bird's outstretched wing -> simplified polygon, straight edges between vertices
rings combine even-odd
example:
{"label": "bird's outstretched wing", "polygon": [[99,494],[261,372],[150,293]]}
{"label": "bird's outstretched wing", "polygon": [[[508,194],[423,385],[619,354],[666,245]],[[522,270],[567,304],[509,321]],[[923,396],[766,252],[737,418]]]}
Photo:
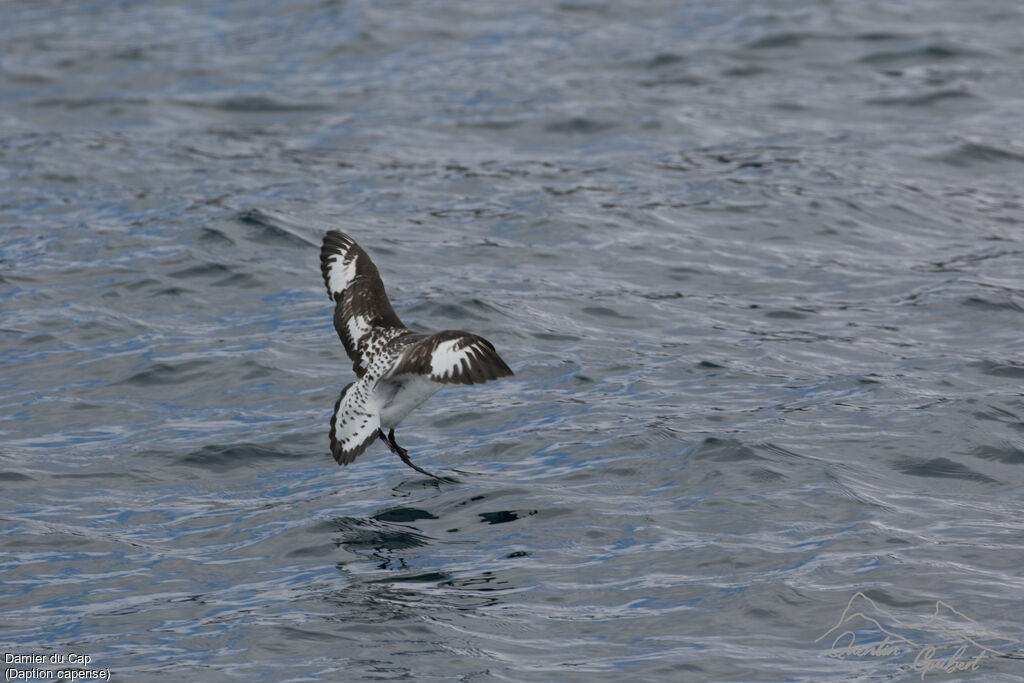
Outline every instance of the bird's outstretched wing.
{"label": "bird's outstretched wing", "polygon": [[386,342],[408,331],[393,310],[376,267],[368,255],[347,235],[338,231],[330,231],[324,237],[321,252],[321,269],[329,296],[335,303],[334,326],[352,363],[356,377],[362,377],[368,368],[370,355]]}
{"label": "bird's outstretched wing", "polygon": [[343,389],[335,406],[330,425],[330,446],[332,454],[339,465],[348,465],[359,455],[378,437],[380,424],[379,413],[367,408],[367,397],[360,383],[351,383]]}
{"label": "bird's outstretched wing", "polygon": [[492,344],[482,337],[462,331],[449,330],[425,336],[405,348],[391,371],[386,375],[386,379],[394,378],[404,374],[423,375],[436,382],[469,384],[478,383],[513,375],[512,371],[496,352]]}

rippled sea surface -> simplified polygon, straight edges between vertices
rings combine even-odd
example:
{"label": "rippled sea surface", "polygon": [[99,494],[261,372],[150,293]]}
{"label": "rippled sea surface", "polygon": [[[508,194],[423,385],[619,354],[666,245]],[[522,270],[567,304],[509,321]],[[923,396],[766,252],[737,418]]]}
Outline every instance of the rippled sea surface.
{"label": "rippled sea surface", "polygon": [[[502,680],[1024,680],[1024,137],[1024,7],[1014,0],[597,2],[19,1],[4,3],[0,45],[0,646],[22,660],[4,664],[8,676],[73,668],[107,670],[115,680]],[[378,443],[345,469],[328,454],[328,420],[339,390],[352,379],[319,272],[318,243],[328,228],[350,232],[376,260],[398,314],[413,330],[468,329],[489,338],[517,374],[499,382],[443,390],[397,429],[419,466],[454,477],[440,484],[414,473]],[[72,652],[92,659],[67,667]]]}

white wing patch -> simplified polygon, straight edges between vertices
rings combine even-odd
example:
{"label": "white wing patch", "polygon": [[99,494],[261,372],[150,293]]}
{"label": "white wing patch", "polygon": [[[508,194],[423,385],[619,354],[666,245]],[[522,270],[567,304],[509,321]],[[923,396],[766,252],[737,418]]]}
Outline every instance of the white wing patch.
{"label": "white wing patch", "polygon": [[328,289],[332,296],[335,296],[346,290],[356,276],[357,269],[356,262],[356,258],[345,251],[338,254],[327,261],[327,283]]}
{"label": "white wing patch", "polygon": [[386,371],[385,377],[393,377],[400,374],[409,373],[427,376],[433,381],[448,384],[466,384],[481,383],[513,374],[488,341],[481,337],[461,331],[449,330],[426,336],[411,335],[419,339],[407,338],[408,344],[390,370]]}
{"label": "white wing patch", "polygon": [[347,320],[347,329],[350,337],[354,343],[358,344],[361,338],[367,334],[371,329],[370,321],[366,316],[354,315]]}
{"label": "white wing patch", "polygon": [[337,231],[330,231],[324,237],[320,258],[322,275],[330,297],[335,303],[334,326],[353,365],[357,377],[362,377],[382,343],[394,338],[396,331],[404,332],[408,331],[394,312],[375,266],[370,258],[349,236]]}
{"label": "white wing patch", "polygon": [[460,349],[455,348],[464,342],[461,338],[439,343],[431,355],[431,377],[441,380],[452,377],[460,367],[462,361],[467,358],[473,347],[471,345]]}

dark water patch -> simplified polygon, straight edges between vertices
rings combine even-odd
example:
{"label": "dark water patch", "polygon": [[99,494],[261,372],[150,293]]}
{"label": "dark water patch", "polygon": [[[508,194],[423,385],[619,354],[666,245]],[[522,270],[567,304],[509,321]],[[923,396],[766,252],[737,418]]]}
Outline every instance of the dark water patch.
{"label": "dark water patch", "polygon": [[245,368],[245,373],[240,375],[240,379],[244,381],[250,381],[270,378],[275,376],[278,371],[276,368],[270,367],[251,360],[247,360],[242,363],[242,368]]}
{"label": "dark water patch", "polygon": [[506,510],[498,511],[478,513],[480,519],[490,525],[502,524],[512,522],[526,516],[536,515],[539,511],[535,510],[523,511]]}
{"label": "dark water patch", "polygon": [[0,67],[0,74],[5,79],[15,83],[21,83],[29,85],[44,85],[55,82],[57,78],[56,74],[51,74],[38,70],[33,70],[15,69],[4,67]]}
{"label": "dark water patch", "polygon": [[777,342],[794,342],[810,344],[822,342],[827,342],[840,341],[844,343],[852,343],[856,340],[850,336],[834,338],[811,330],[792,329],[783,330],[747,329],[745,333],[754,337],[760,338]]}
{"label": "dark water patch", "polygon": [[769,105],[774,109],[775,109],[787,112],[808,112],[813,110],[813,108],[802,103],[793,101],[775,101]]}
{"label": "dark water patch", "polygon": [[994,361],[987,360],[970,364],[982,373],[991,376],[1005,378],[1024,379],[1024,362],[1012,361]]}
{"label": "dark water patch", "polygon": [[157,279],[150,277],[145,277],[123,283],[120,286],[125,289],[131,291],[150,288],[163,284]]}
{"label": "dark water patch", "polygon": [[171,277],[179,279],[218,278],[231,277],[234,273],[233,269],[229,266],[222,263],[212,262],[206,262],[175,271],[168,274]]}
{"label": "dark water patch", "polygon": [[1024,312],[1024,307],[1013,300],[995,301],[977,296],[971,296],[961,301],[961,304],[968,307],[983,310],[989,310],[999,312],[1008,312],[1019,313]]}
{"label": "dark water patch", "polygon": [[712,437],[708,437],[695,447],[690,455],[693,460],[710,460],[720,462],[726,462],[750,460],[763,460],[762,456],[760,456],[750,447],[735,439]]}
{"label": "dark water patch", "polygon": [[895,96],[870,98],[866,100],[865,104],[880,106],[900,106],[929,108],[947,102],[954,102],[972,100],[981,100],[977,96],[967,90],[959,89],[946,89],[919,94],[915,93]]}
{"label": "dark water patch", "polygon": [[478,298],[462,299],[454,302],[428,301],[417,304],[405,310],[410,313],[423,314],[426,320],[432,321],[436,318],[447,318],[457,321],[464,319],[477,320],[490,320],[496,317],[506,317],[507,313],[491,303]]}
{"label": "dark water patch", "polygon": [[798,47],[806,40],[813,39],[822,37],[815,34],[800,32],[781,32],[767,35],[750,42],[745,47],[756,50],[765,49],[793,48]]}
{"label": "dark water patch", "polygon": [[298,222],[284,215],[257,208],[243,210],[238,215],[238,220],[242,223],[255,229],[251,236],[255,241],[263,244],[289,246],[306,248],[311,245],[319,248],[320,238],[305,237],[304,232],[310,229]]}
{"label": "dark water patch", "polygon": [[430,423],[433,427],[444,428],[457,427],[481,419],[486,418],[486,414],[478,411],[460,411],[456,414],[449,414],[432,419]]}
{"label": "dark water patch", "polygon": [[768,468],[758,467],[746,472],[746,475],[752,482],[768,484],[777,482],[786,478],[783,474]]}
{"label": "dark water patch", "polygon": [[146,476],[144,473],[136,471],[112,471],[90,472],[59,472],[48,475],[53,479],[60,479],[87,480],[92,479],[99,480],[122,479],[120,478],[133,479]]}
{"label": "dark water patch", "polygon": [[0,471],[0,482],[10,482],[8,483],[34,481],[33,477],[18,472],[10,471]]}
{"label": "dark water patch", "polygon": [[445,518],[451,515],[465,516],[468,510],[478,508],[485,504],[489,507],[497,500],[501,498],[516,498],[529,493],[525,489],[519,488],[508,489],[490,490],[485,493],[468,496],[462,495],[457,499],[453,499],[446,504],[444,512],[438,513]]}
{"label": "dark water patch", "polygon": [[[297,626],[278,625],[273,629],[277,636],[272,642],[267,643],[266,647],[277,654],[284,656],[295,643],[310,644],[316,644],[320,647],[329,647],[323,644],[332,644],[331,647],[339,647],[348,639],[337,633],[310,628],[301,628]],[[214,668],[210,666],[208,675],[214,677]]]}
{"label": "dark water patch", "polygon": [[976,411],[972,415],[975,419],[982,420],[999,422],[1015,430],[1024,431],[1024,419],[1019,415],[1009,410],[996,406],[988,406],[986,410]]}
{"label": "dark water patch", "polygon": [[153,292],[148,296],[155,297],[177,298],[196,294],[195,290],[182,287],[168,287]]}
{"label": "dark water patch", "polygon": [[252,289],[253,288],[259,288],[263,286],[263,280],[249,273],[237,273],[211,283],[210,287],[232,287]]}
{"label": "dark water patch", "polygon": [[298,559],[307,558],[317,558],[330,557],[336,554],[337,550],[337,545],[332,542],[299,547],[286,553],[285,557]]}
{"label": "dark water patch", "polygon": [[1024,161],[1024,153],[984,144],[971,142],[966,142],[958,145],[949,151],[934,158],[937,160],[956,167],[969,167],[982,164],[1020,163]]}
{"label": "dark water patch", "polygon": [[[638,84],[644,87],[673,86],[699,86],[706,83],[706,79],[682,69],[677,69],[673,70],[663,70],[657,77],[641,79]],[[643,125],[648,129],[657,128],[661,126],[660,121],[649,121]]]}
{"label": "dark water patch", "polygon": [[[985,249],[958,255],[948,258],[931,262],[937,272],[961,272],[965,266],[976,267],[986,261],[999,258],[1020,256],[1024,252],[1014,249],[999,249],[985,248]],[[980,282],[971,283],[992,290],[998,291],[1007,295],[1018,294],[1020,290],[1007,287],[1002,287]]]}
{"label": "dark water patch", "polygon": [[608,122],[603,122],[584,117],[575,117],[561,121],[557,121],[547,124],[544,128],[545,132],[569,135],[591,135],[604,132],[615,127],[615,124]]}
{"label": "dark water patch", "polygon": [[582,313],[598,318],[611,318],[623,320],[627,320],[636,319],[632,316],[620,313],[614,309],[602,306],[587,306],[580,309]]}
{"label": "dark water patch", "polygon": [[232,247],[237,245],[234,240],[221,230],[214,228],[204,227],[199,235],[198,243],[210,247]]}
{"label": "dark water patch", "polygon": [[[869,589],[859,591],[860,595],[865,596],[874,602],[879,603],[892,608],[898,608],[907,609],[935,607],[934,601],[929,600],[925,598],[919,598],[909,597],[901,594],[897,594],[885,588],[878,587],[874,587]],[[869,603],[865,603],[863,606],[868,608],[870,614],[873,609]],[[851,604],[861,607],[862,603],[855,602]],[[853,599],[858,600],[859,596],[855,595]]]}
{"label": "dark water patch", "polygon": [[300,457],[295,454],[268,447],[255,444],[236,444],[234,445],[209,445],[191,453],[174,459],[175,464],[206,470],[217,473],[225,473],[234,469],[261,466],[268,462],[283,461],[293,461]]}
{"label": "dark water patch", "polygon": [[607,10],[607,6],[599,2],[589,2],[586,0],[569,0],[571,1],[561,2],[556,5],[557,10],[564,12],[602,14]]}
{"label": "dark water patch", "polygon": [[663,292],[647,292],[640,294],[643,298],[655,301],[661,301],[685,298],[687,295],[678,291],[665,291]]}
{"label": "dark water patch", "polygon": [[873,65],[890,67],[902,64],[926,64],[931,62],[985,56],[982,52],[969,48],[939,43],[932,43],[902,50],[890,50],[874,52],[859,58],[859,62]]}
{"label": "dark water patch", "polygon": [[48,109],[65,109],[71,111],[106,107],[106,112],[113,115],[118,115],[124,113],[126,107],[136,107],[145,108],[152,104],[151,100],[144,98],[120,97],[90,97],[56,98],[46,98],[35,100],[31,106]]}
{"label": "dark water patch", "polygon": [[652,69],[659,69],[664,67],[677,65],[686,61],[685,57],[676,53],[666,52],[658,54],[642,63],[643,68]]}
{"label": "dark water patch", "polygon": [[324,533],[337,534],[336,545],[353,551],[382,550],[395,551],[421,547],[430,543],[432,539],[407,527],[397,526],[371,519],[362,519],[346,517],[338,517],[331,520],[319,523],[310,530],[316,533]]}
{"label": "dark water patch", "polygon": [[[485,571],[475,576],[466,576],[453,578],[443,583],[444,586],[460,590],[484,592],[492,592],[506,590],[512,587],[509,581],[500,579],[498,575],[491,571]],[[498,604],[494,602],[492,604]]]}
{"label": "dark water patch", "polygon": [[581,337],[574,335],[551,332],[531,332],[530,335],[535,338],[548,341],[565,342],[576,342],[581,340]]}
{"label": "dark water patch", "polygon": [[375,514],[372,518],[382,522],[407,523],[422,519],[437,519],[437,516],[425,510],[417,508],[399,507],[395,507]]}
{"label": "dark water patch", "polygon": [[721,75],[727,78],[752,78],[767,75],[773,73],[772,69],[767,66],[756,64],[746,64],[727,68],[721,71]]}
{"label": "dark water patch", "polygon": [[[973,447],[970,451],[972,455],[983,459],[997,461],[1008,464],[1017,465],[1024,464],[1024,447],[1018,444],[1006,441],[999,444],[991,445],[980,445]],[[1024,428],[1024,424],[1019,426]]]}
{"label": "dark water patch", "polygon": [[472,311],[476,306],[466,306],[459,303],[427,301],[415,305],[404,310],[402,315],[422,315],[424,319],[432,324],[439,319],[460,320],[474,320],[481,321],[489,318]]}
{"label": "dark water patch", "polygon": [[417,573],[402,573],[376,579],[371,579],[366,583],[373,584],[415,583],[432,584],[440,584],[450,580],[452,575],[448,572],[436,571],[431,572]]}
{"label": "dark water patch", "polygon": [[900,472],[913,476],[935,478],[953,478],[989,484],[998,483],[994,479],[982,473],[977,472],[963,464],[956,462],[944,457],[937,457],[924,460],[905,458],[893,464],[893,468]]}
{"label": "dark water patch", "polygon": [[779,319],[804,319],[808,317],[808,312],[797,310],[775,310],[762,313],[765,318]]}
{"label": "dark water patch", "polygon": [[593,185],[572,185],[574,186],[562,187],[544,186],[542,189],[549,194],[556,197],[569,196],[581,192],[589,192],[602,193],[614,191],[612,189]]}
{"label": "dark water patch", "polygon": [[141,386],[174,385],[190,382],[202,377],[206,372],[197,372],[211,365],[212,361],[198,359],[174,363],[155,363],[123,380],[115,384],[129,384]]}
{"label": "dark water patch", "polygon": [[75,175],[67,173],[46,173],[41,177],[47,181],[72,185],[83,182],[83,179]]}
{"label": "dark water patch", "polygon": [[[632,452],[652,452],[657,453],[676,452],[679,442],[679,435],[669,428],[662,425],[660,421],[654,421],[643,429],[640,433],[610,440],[608,446],[615,452],[627,453]],[[603,466],[600,471],[608,476],[618,476],[629,477],[635,474],[633,468],[627,467],[613,467]]]}
{"label": "dark water patch", "polygon": [[886,31],[867,31],[855,35],[854,38],[859,41],[870,42],[901,41],[907,40],[911,37],[909,34]]}
{"label": "dark water patch", "polygon": [[780,456],[785,459],[791,459],[806,460],[806,457],[794,451],[777,444],[770,442],[765,442],[755,445],[756,449],[771,455]]}
{"label": "dark water patch", "polygon": [[696,268],[685,266],[673,266],[668,269],[667,275],[671,280],[687,281],[691,280],[695,277],[704,275],[703,271]]}
{"label": "dark water patch", "polygon": [[[423,491],[438,490],[442,484],[457,484],[461,483],[459,479],[451,475],[436,472],[434,473],[438,478],[433,478],[415,474],[399,462],[399,468],[403,475],[407,477],[400,482],[393,490],[401,493],[422,493]],[[413,458],[414,462],[419,462],[414,453]]]}
{"label": "dark water patch", "polygon": [[306,102],[290,100],[278,97],[264,96],[234,96],[221,99],[205,100],[179,100],[179,104],[191,107],[216,109],[232,113],[267,113],[314,112],[329,111],[333,109],[328,105],[316,102]]}
{"label": "dark water patch", "polygon": [[431,208],[428,213],[435,218],[458,221],[469,223],[478,220],[512,219],[513,215],[502,208],[481,205],[477,206],[466,206],[446,208]]}
{"label": "dark water patch", "polygon": [[119,336],[123,337],[128,330],[125,328],[138,329],[142,327],[134,323],[127,323],[123,320],[119,320],[115,323],[105,321],[93,320],[89,320],[76,325],[76,335],[81,337],[85,341],[96,343],[102,340],[109,340]]}
{"label": "dark water patch", "polygon": [[463,127],[494,131],[503,131],[510,130],[522,125],[526,121],[520,120],[485,119],[476,121],[460,121],[458,125]]}

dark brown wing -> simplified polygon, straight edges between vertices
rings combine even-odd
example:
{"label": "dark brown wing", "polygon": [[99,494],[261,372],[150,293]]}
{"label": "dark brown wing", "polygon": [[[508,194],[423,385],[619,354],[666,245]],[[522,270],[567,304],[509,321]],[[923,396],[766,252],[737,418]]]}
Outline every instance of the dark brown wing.
{"label": "dark brown wing", "polygon": [[431,380],[442,383],[452,383],[473,384],[513,375],[512,371],[496,352],[492,344],[482,337],[461,331],[449,330],[425,336],[407,347],[402,353],[393,370],[388,373],[389,378],[404,374],[427,375]]}
{"label": "dark brown wing", "polygon": [[346,234],[331,230],[324,237],[321,252],[321,270],[330,297],[335,303],[334,325],[358,377],[363,377],[369,364],[368,352],[407,330],[393,310],[376,267],[368,255]]}

